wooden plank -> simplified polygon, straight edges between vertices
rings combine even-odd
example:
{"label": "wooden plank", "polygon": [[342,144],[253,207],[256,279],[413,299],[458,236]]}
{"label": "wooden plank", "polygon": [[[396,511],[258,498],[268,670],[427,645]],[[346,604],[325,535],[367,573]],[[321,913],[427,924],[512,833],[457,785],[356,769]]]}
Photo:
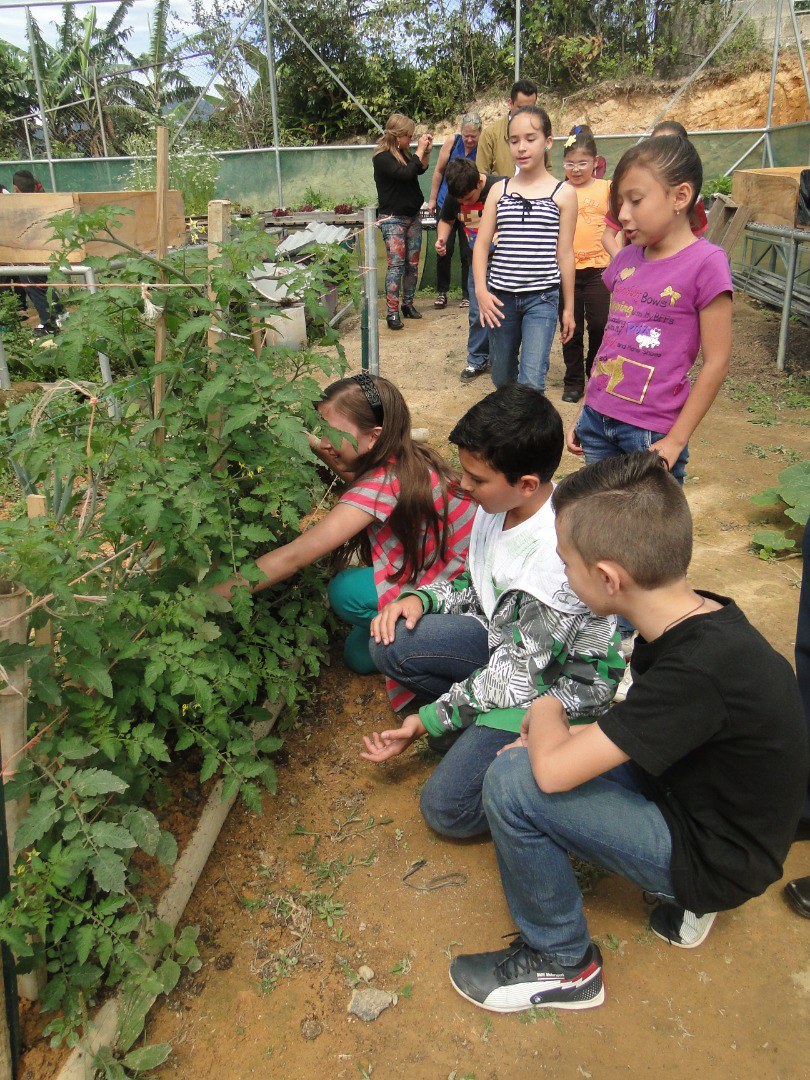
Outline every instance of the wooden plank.
{"label": "wooden plank", "polygon": [[752,221],[764,224],[772,224],[792,228],[797,226],[796,216],[800,178],[805,166],[766,168],[734,171],[732,182],[732,197],[740,205],[749,206]]}
{"label": "wooden plank", "polygon": [[[138,251],[155,251],[157,246],[157,196],[155,191],[122,191],[118,192],[101,192],[16,194],[0,200],[0,263],[48,263],[61,246],[53,239],[50,218],[65,211],[88,212],[103,207],[123,207],[134,212],[122,216],[114,234]],[[167,199],[167,216],[166,233],[168,246],[179,246],[183,243],[185,227],[182,194],[178,191],[169,191]],[[122,249],[113,242],[94,241],[69,256],[69,262],[79,263],[89,255],[113,257],[122,255]]]}

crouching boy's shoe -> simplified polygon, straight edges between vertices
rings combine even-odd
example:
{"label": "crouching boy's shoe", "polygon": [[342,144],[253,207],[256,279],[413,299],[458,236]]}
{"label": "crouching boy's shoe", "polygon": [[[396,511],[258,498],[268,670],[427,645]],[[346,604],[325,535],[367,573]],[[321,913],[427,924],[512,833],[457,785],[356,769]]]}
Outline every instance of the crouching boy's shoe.
{"label": "crouching boy's shoe", "polygon": [[460,995],[475,1005],[492,1012],[510,1013],[529,1009],[533,1007],[578,1010],[596,1007],[604,1002],[601,953],[595,944],[591,944],[582,962],[574,967],[562,967],[529,946],[518,936],[509,947],[495,952],[456,956],[450,965],[450,981]]}
{"label": "crouching boy's shoe", "polygon": [[706,939],[717,917],[717,912],[711,912],[700,916],[678,905],[663,901],[651,913],[649,922],[652,930],[658,937],[678,947],[689,949],[698,947]]}

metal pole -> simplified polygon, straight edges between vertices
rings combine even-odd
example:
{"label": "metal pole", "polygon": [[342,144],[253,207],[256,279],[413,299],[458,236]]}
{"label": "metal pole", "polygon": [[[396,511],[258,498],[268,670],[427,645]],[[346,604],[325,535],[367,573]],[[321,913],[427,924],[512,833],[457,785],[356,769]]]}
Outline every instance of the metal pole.
{"label": "metal pole", "polygon": [[[95,270],[87,266],[79,267],[71,267],[71,273],[81,273],[84,277],[88,292],[94,294],[98,291]],[[104,385],[112,387],[114,383],[109,359],[106,354],[99,351],[98,355],[100,371]],[[118,402],[114,395],[110,395],[107,405],[108,413],[112,419],[120,419],[120,411]]]}
{"label": "metal pole", "polygon": [[36,87],[40,117],[48,162],[52,191],[57,192],[48,125],[43,99],[37,47],[33,31],[33,21],[30,9],[26,7],[26,16],[31,58]]}
{"label": "metal pole", "polygon": [[31,162],[33,166],[34,159],[32,146],[31,144],[30,133],[28,125],[28,118],[24,118],[23,123],[30,162]]}
{"label": "metal pole", "polygon": [[239,27],[235,33],[233,41],[206,85],[200,92],[191,108],[186,115],[171,139],[171,143],[174,144],[210,88],[239,42],[242,34],[259,10],[257,5],[251,9],[247,17]]}
{"label": "metal pole", "polygon": [[774,30],[774,40],[768,102],[765,125],[766,129],[762,163],[764,168],[767,162],[773,168],[774,162],[772,150],[771,135],[772,117],[780,44],[783,0],[777,0]]}
{"label": "metal pole", "polygon": [[0,331],[0,390],[6,390],[10,389],[12,385],[4,348],[2,331]]}
{"label": "metal pole", "polygon": [[654,119],[650,125],[650,131],[664,117],[674,103],[681,97],[714,55],[730,37],[739,25],[750,13],[758,0],[751,0],[748,6],[726,30],[709,53],[672,98],[668,101],[663,109]]}
{"label": "metal pole", "polygon": [[367,205],[364,209],[364,256],[365,260],[364,277],[365,304],[367,315],[368,343],[368,370],[371,375],[379,375],[379,341],[377,281],[376,213],[376,207]]}
{"label": "metal pole", "polygon": [[374,119],[365,107],[352,93],[346,85],[326,62],[307,41],[277,4],[272,0],[267,0],[304,46],[337,83],[350,99],[363,113],[376,129],[382,133],[383,129],[379,123]]}
{"label": "metal pole", "polygon": [[515,59],[514,66],[516,83],[520,78],[521,33],[521,0],[516,0],[515,9]]}
{"label": "metal pole", "polygon": [[804,54],[804,49],[795,8],[795,0],[789,0],[790,4],[790,11],[791,19],[803,76],[808,105],[810,109],[810,80]]}
{"label": "metal pole", "polygon": [[795,237],[788,241],[788,253],[786,267],[784,301],[781,316],[776,366],[778,371],[784,371],[790,319],[790,311],[796,273],[798,241]]}
{"label": "metal pole", "polygon": [[274,51],[274,41],[270,33],[269,10],[267,0],[263,0],[262,6],[263,10],[270,94],[273,138],[273,146],[275,153],[275,161],[277,184],[277,204],[280,209],[284,206],[278,135],[279,128],[278,124],[277,93]]}

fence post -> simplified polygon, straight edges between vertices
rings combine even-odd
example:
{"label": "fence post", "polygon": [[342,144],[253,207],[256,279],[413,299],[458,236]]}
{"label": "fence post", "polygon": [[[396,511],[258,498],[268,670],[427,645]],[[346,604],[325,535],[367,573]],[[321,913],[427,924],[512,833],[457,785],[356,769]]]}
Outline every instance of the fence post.
{"label": "fence post", "polygon": [[[212,266],[217,260],[222,258],[222,246],[229,235],[231,210],[231,202],[223,200],[215,200],[208,203],[208,243],[207,248],[208,280],[208,298],[216,302],[216,294],[212,285]],[[216,408],[209,413],[207,420],[210,433],[215,439],[219,439],[222,422],[222,414],[220,409]],[[215,325],[213,319],[207,337],[207,344],[211,353],[215,354],[219,346],[221,328]],[[216,360],[211,358],[208,365],[209,376],[213,376],[217,368]],[[218,471],[222,466],[219,460],[214,464],[214,471]]]}
{"label": "fence post", "polygon": [[368,370],[371,375],[379,375],[379,346],[377,264],[376,227],[376,207],[367,205],[364,209],[364,237],[363,248],[364,264],[363,268],[364,294],[363,321],[363,354],[362,365],[364,370]]}
{"label": "fence post", "polygon": [[[20,1051],[20,1033],[18,996],[15,978],[15,967],[11,950],[3,944],[0,948],[0,1080],[13,1080]],[[0,852],[4,853],[0,860],[0,900],[10,892],[10,885],[8,869],[5,859],[5,849],[7,845],[7,836],[4,801],[3,786],[0,782]]]}
{"label": "fence post", "polygon": [[[166,225],[167,219],[168,167],[168,132],[166,126],[158,126],[157,131],[156,155],[156,256],[161,262],[165,260],[167,251]],[[166,347],[165,299],[164,304],[157,317],[155,324],[155,347],[154,362],[156,367],[165,361]],[[156,421],[159,417],[165,392],[165,376],[162,372],[155,374],[153,392],[153,413]],[[155,440],[158,447],[162,447],[165,439],[165,429],[161,421],[155,431]],[[161,270],[158,279],[158,284],[166,279]]]}

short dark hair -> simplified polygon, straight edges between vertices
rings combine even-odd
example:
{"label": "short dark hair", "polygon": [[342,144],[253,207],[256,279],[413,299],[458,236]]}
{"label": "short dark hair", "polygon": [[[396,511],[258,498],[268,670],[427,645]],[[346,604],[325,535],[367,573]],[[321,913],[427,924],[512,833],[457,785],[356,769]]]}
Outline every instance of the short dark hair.
{"label": "short dark hair", "polygon": [[38,182],[32,173],[28,170],[19,170],[13,174],[13,185],[17,187],[20,193],[32,193],[36,192]]}
{"label": "short dark hair", "polygon": [[445,177],[449,193],[458,200],[469,193],[477,187],[480,179],[480,172],[475,162],[467,158],[458,158],[449,162],[445,172]]}
{"label": "short dark hair", "polygon": [[563,521],[571,544],[589,567],[605,559],[621,565],[640,587],[650,590],[684,578],[692,556],[692,519],[682,488],[668,470],[663,459],[655,452],[640,451],[636,453],[605,458],[568,475],[557,486],[552,496],[552,503],[559,522]]}
{"label": "short dark hair", "polygon": [[450,433],[449,440],[460,448],[481,457],[493,468],[502,473],[510,484],[516,484],[523,475],[537,475],[542,483],[550,481],[560,463],[564,442],[563,425],[559,413],[541,391],[526,385],[511,383],[492,392],[471,408],[458,422]]}
{"label": "short dark hair", "polygon": [[656,173],[663,187],[671,188],[686,182],[692,187],[692,198],[686,211],[690,213],[700,195],[703,179],[703,172],[701,160],[694,146],[689,140],[677,135],[658,135],[644,140],[624,153],[613,174],[610,198],[610,212],[617,221],[619,210],[618,193],[619,185],[627,171],[634,165],[644,166]]}
{"label": "short dark hair", "polygon": [[510,92],[510,101],[514,102],[516,97],[519,93],[525,96],[538,96],[538,87],[532,80],[522,79],[513,83]]}
{"label": "short dark hair", "polygon": [[655,125],[651,133],[652,136],[657,136],[663,134],[677,135],[679,137],[688,139],[688,132],[684,125],[675,120],[665,120]]}

